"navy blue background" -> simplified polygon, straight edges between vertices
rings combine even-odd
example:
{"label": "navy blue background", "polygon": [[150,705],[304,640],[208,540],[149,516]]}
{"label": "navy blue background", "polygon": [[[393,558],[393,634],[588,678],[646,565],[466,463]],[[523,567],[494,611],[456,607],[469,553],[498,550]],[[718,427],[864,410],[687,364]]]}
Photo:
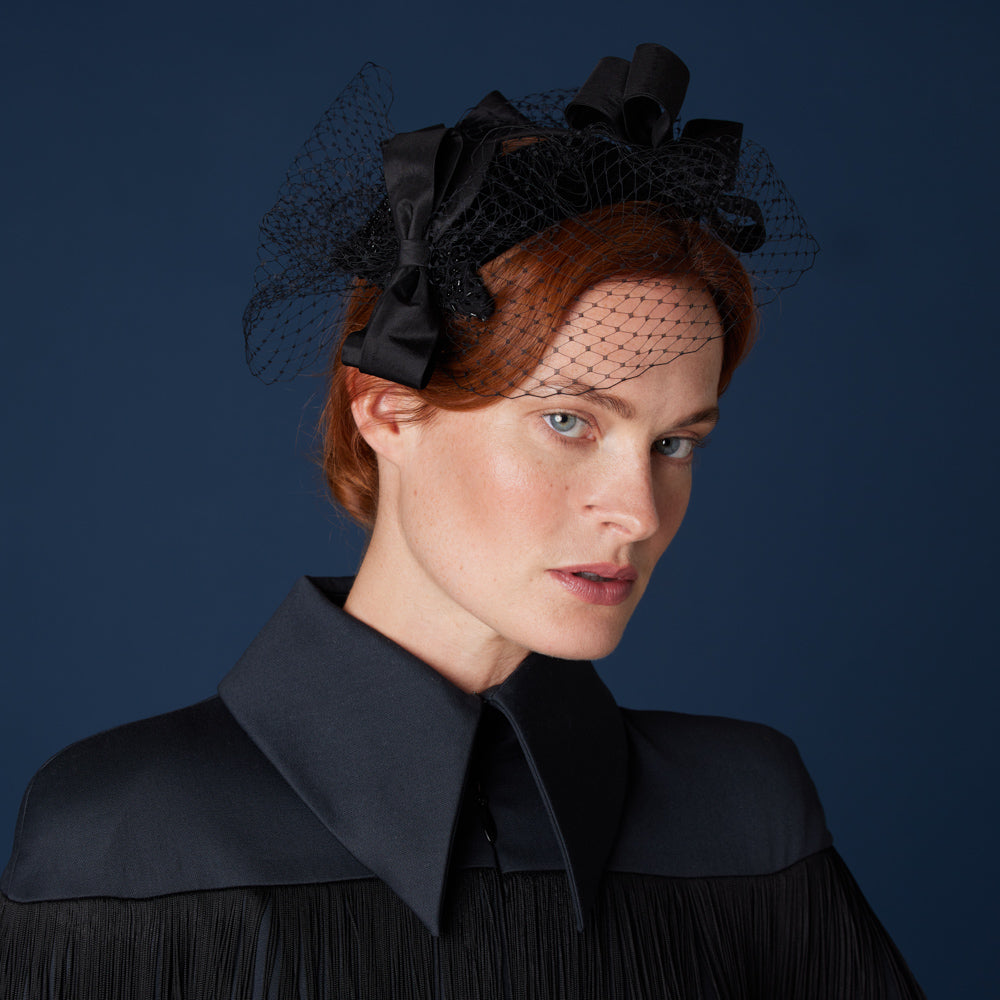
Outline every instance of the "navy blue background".
{"label": "navy blue background", "polygon": [[243,367],[239,320],[250,286],[259,216],[268,208],[294,153],[328,103],[367,58],[393,70],[399,129],[451,120],[494,86],[512,95],[580,83],[597,58],[653,39],[674,48],[693,70],[684,117],[734,117],[767,147],[824,248],[814,271],[767,312],[761,342],[725,397],[722,424],[697,470],[693,506],[620,650],[599,666],[621,702],[768,721],[795,738],[821,792],[839,847],[929,994],[954,998],[996,995],[997,806],[995,590],[996,396],[996,6],[983,3],[843,3],[701,4],[585,3],[569,14],[553,0],[472,9],[465,3],[351,5],[293,1],[285,3],[14,4],[0,40],[3,107],[0,405],[2,412],[3,701],[0,705],[0,853],[6,853],[22,788],[48,755],[87,733],[207,697],[300,573],[350,573],[362,541],[326,504],[309,459],[318,381],[263,387]]}

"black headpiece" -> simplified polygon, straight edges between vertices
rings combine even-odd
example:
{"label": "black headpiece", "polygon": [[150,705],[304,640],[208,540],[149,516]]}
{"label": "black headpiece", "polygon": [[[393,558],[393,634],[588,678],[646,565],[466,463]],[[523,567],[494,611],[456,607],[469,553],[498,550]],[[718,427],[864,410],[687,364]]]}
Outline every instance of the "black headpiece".
{"label": "black headpiece", "polygon": [[[516,305],[532,284],[579,269],[588,249],[599,248],[600,266],[591,265],[595,283],[616,275],[652,280],[659,300],[668,281],[680,290],[708,280],[683,253],[665,246],[657,234],[671,229],[686,247],[696,231],[729,248],[749,275],[758,305],[768,301],[810,267],[817,247],[763,149],[743,140],[740,123],[691,119],[680,130],[677,120],[688,82],[688,69],[677,56],[656,44],[639,45],[632,60],[604,58],[578,93],[551,92],[511,103],[495,90],[451,128],[442,125],[394,135],[387,118],[390,93],[386,71],[368,63],[332,105],[298,155],[271,211],[263,219],[254,292],[244,315],[247,361],[254,374],[273,382],[308,369],[342,333],[341,362],[399,383],[422,389],[438,364],[464,386],[500,394],[527,392],[540,354],[521,348],[521,361],[500,349],[487,352],[507,373],[498,381],[462,363],[479,339],[533,323],[540,345],[565,318],[570,301],[532,294],[530,310]],[[564,359],[613,383],[701,346],[727,324],[724,298],[716,293],[712,316],[680,310],[625,343],[622,334],[604,350],[591,322],[585,348]],[[341,330],[344,303],[359,286],[377,298],[363,329]],[[548,278],[524,278],[527,259],[546,262]],[[512,265],[486,277],[483,265],[508,258]],[[633,288],[627,301],[642,302]]]}

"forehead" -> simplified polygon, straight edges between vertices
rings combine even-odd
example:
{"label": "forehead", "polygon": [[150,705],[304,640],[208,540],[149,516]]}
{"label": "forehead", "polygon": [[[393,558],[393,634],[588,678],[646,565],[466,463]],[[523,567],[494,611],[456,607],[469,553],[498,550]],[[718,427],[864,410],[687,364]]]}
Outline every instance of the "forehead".
{"label": "forehead", "polygon": [[540,393],[561,391],[567,379],[589,388],[606,388],[640,373],[651,365],[666,363],[682,355],[692,353],[723,334],[720,318],[708,290],[695,278],[666,276],[643,279],[609,279],[589,287],[569,305],[550,348],[533,375]]}

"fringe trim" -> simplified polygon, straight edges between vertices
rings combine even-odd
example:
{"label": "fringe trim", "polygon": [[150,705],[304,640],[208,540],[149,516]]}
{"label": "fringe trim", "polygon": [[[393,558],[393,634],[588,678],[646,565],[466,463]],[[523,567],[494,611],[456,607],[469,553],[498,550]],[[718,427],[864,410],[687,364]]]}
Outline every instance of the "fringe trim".
{"label": "fringe trim", "polygon": [[830,849],[770,876],[683,879],[616,873],[606,874],[602,895],[584,933],[576,933],[572,899],[563,873],[499,874],[491,870],[469,870],[455,877],[449,924],[436,940],[384,883],[371,879],[316,885],[202,891],[144,900],[94,899],[19,904],[0,897],[0,1000],[499,1000],[508,981],[513,996],[529,1000],[648,1000],[845,1000],[905,1000],[924,996],[838,856]]}

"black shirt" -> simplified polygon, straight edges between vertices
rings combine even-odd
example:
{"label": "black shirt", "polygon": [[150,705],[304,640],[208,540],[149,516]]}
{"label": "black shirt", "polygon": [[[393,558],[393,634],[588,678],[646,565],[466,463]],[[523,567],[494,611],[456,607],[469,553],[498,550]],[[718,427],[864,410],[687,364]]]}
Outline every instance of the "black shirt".
{"label": "black shirt", "polygon": [[46,763],[26,792],[0,902],[0,1000],[58,997],[156,998],[511,997],[637,998],[920,997],[919,989],[833,848],[812,783],[791,741],[768,727],[726,719],[619,708],[591,665],[531,654],[504,683],[479,695],[466,694],[396,644],[340,610],[350,579],[302,579],[210,701],[83,740]]}

